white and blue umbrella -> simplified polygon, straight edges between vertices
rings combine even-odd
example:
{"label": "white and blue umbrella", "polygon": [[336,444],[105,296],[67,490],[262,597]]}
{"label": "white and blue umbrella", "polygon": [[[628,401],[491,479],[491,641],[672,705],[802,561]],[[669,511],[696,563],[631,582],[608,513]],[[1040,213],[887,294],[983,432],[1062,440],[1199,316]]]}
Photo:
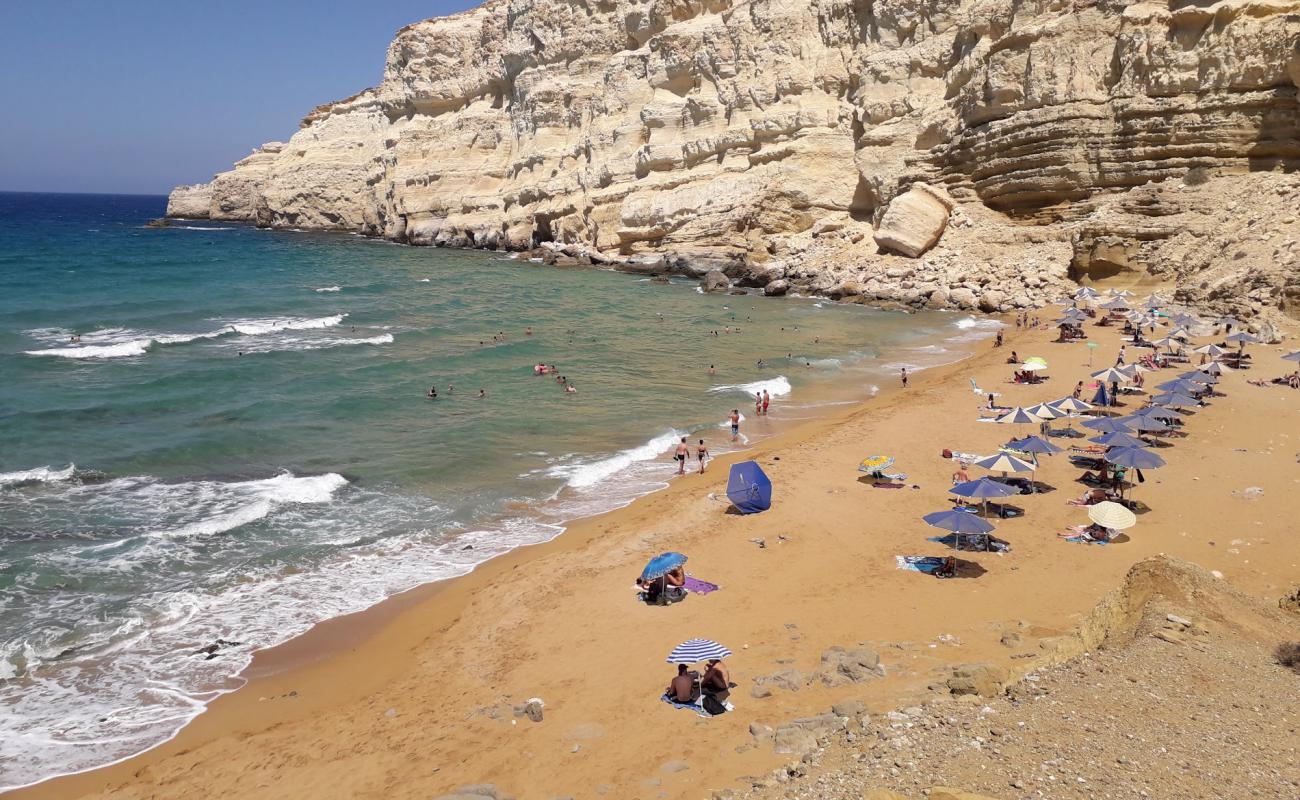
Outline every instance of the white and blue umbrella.
{"label": "white and blue umbrella", "polygon": [[1026,411],[1042,420],[1051,420],[1066,416],[1068,412],[1062,411],[1047,403],[1039,403],[1039,404],[1026,408]]}
{"label": "white and blue umbrella", "polygon": [[1248,343],[1255,343],[1260,342],[1258,338],[1248,333],[1242,332],[1236,332],[1225,337],[1225,341],[1234,342],[1239,343],[1239,348]]}
{"label": "white and blue umbrella", "polygon": [[697,638],[686,641],[674,648],[666,660],[666,663],[691,664],[703,661],[719,660],[731,656],[732,652],[724,646],[712,640]]}
{"label": "white and blue umbrella", "polygon": [[1205,387],[1198,383],[1183,379],[1175,379],[1159,384],[1156,388],[1168,393],[1180,393],[1191,395],[1200,391],[1204,391]]}
{"label": "white and blue umbrella", "polygon": [[1001,416],[996,418],[996,422],[1002,424],[1034,424],[1041,423],[1043,419],[1024,408],[1016,407],[1009,412]]}
{"label": "white and blue umbrella", "polygon": [[1230,351],[1216,344],[1210,343],[1193,349],[1193,353],[1208,355],[1212,357],[1217,357]]}
{"label": "white and blue umbrella", "polygon": [[973,465],[992,471],[997,471],[1005,473],[1012,472],[1033,472],[1036,468],[1034,464],[1004,453],[999,453],[994,455],[974,461]]}
{"label": "white and blue umbrella", "polygon": [[1091,377],[1096,380],[1105,383],[1126,382],[1131,380],[1131,376],[1116,367],[1111,367],[1092,374]]}
{"label": "white and blue umbrella", "polygon": [[1166,420],[1180,420],[1184,418],[1184,415],[1175,410],[1153,405],[1140,409],[1131,416],[1138,416]]}
{"label": "white and blue umbrella", "polygon": [[1135,414],[1120,419],[1130,426],[1134,431],[1154,433],[1167,432],[1170,428],[1154,416],[1147,415]]}
{"label": "white and blue umbrella", "polygon": [[1037,436],[1028,436],[1022,439],[1014,440],[1008,444],[1008,448],[1023,452],[1043,454],[1049,455],[1062,452],[1062,448]]}
{"label": "white and blue umbrella", "polygon": [[984,476],[981,478],[956,484],[948,492],[963,497],[978,499],[983,499],[1009,496],[1018,492],[1015,488]]}
{"label": "white and blue umbrella", "polygon": [[1283,360],[1295,362],[1300,362],[1300,351],[1295,351],[1282,356]]}
{"label": "white and blue umbrella", "polygon": [[1094,407],[1086,402],[1073,397],[1074,396],[1068,396],[1048,404],[1057,410],[1069,413],[1074,413],[1090,410]]}
{"label": "white and blue umbrella", "polygon": [[1198,367],[1198,371],[1217,376],[1227,372],[1234,371],[1216,360],[1206,365]]}

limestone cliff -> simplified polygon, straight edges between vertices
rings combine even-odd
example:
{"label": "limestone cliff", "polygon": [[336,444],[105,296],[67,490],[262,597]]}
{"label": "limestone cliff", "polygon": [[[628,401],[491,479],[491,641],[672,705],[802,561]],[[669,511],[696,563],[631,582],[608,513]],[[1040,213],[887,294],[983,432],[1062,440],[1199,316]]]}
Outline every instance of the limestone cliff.
{"label": "limestone cliff", "polygon": [[[1248,314],[1300,302],[1293,248],[1280,240],[1275,258],[1236,258],[1222,246],[1225,219],[1246,226],[1255,197],[1291,198],[1300,161],[1300,0],[1073,0],[492,0],[468,12],[413,24],[396,33],[379,86],[313,110],[287,144],[266,145],[209,185],[208,215],[269,226],[352,230],[413,244],[529,249],[549,242],[551,252],[610,260],[669,254],[693,265],[722,266],[737,280],[913,305],[1001,308],[1036,302],[1070,280],[1177,283],[1186,297]],[[900,207],[892,218],[932,224],[951,205],[951,227],[930,250],[888,242],[930,242],[932,232],[876,231],[892,201],[920,181],[933,187],[932,215]],[[190,217],[204,190],[181,186],[168,212]],[[1227,188],[1242,199],[1238,213],[1222,203]]]}

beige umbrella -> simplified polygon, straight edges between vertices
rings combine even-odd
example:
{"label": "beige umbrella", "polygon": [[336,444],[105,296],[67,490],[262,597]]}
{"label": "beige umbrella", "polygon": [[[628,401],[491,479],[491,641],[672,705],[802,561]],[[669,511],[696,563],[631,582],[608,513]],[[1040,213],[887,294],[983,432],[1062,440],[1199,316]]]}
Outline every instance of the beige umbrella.
{"label": "beige umbrella", "polygon": [[1110,501],[1104,501],[1088,507],[1088,517],[1095,523],[1103,527],[1115,530],[1126,530],[1136,524],[1136,517],[1133,512],[1118,503]]}

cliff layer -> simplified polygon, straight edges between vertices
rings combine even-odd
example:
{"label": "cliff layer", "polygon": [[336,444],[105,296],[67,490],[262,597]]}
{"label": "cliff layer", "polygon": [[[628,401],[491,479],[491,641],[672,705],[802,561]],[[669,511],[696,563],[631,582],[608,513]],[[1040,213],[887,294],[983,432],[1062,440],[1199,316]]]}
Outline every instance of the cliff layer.
{"label": "cliff layer", "polygon": [[[1300,156],[1300,0],[1170,0],[1166,3],[1089,0],[492,0],[468,12],[413,24],[396,33],[380,86],[312,111],[288,143],[266,145],[205,187],[179,187],[168,214],[214,218],[251,220],[262,226],[350,230],[413,244],[528,249],[547,243],[570,256],[645,262],[650,255],[685,256],[691,264],[722,265],[736,279],[916,305],[1006,307],[1033,302],[1073,281],[1177,284],[1184,297],[1249,314],[1280,307],[1300,316],[1300,281],[1285,231],[1276,258],[1236,258],[1222,246],[1223,221],[1248,226],[1257,197],[1292,199]],[[933,222],[904,195],[919,181],[931,186],[932,207],[951,207],[951,228],[926,252],[932,231],[876,230],[892,220]],[[1228,189],[1240,200],[1236,211],[1223,202]]]}

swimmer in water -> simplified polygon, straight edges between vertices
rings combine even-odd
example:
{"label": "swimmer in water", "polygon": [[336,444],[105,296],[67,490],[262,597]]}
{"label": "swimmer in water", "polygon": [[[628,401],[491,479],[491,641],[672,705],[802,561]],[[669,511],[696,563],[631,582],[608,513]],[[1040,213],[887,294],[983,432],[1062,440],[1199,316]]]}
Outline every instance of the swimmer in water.
{"label": "swimmer in water", "polygon": [[427,398],[436,400],[439,397],[435,386],[431,386],[427,393]]}
{"label": "swimmer in water", "polygon": [[570,394],[577,393],[577,390],[575,386],[571,384],[566,384],[564,387],[564,393]]}
{"label": "swimmer in water", "polygon": [[482,388],[480,388],[478,394],[478,399],[486,399],[487,395],[485,390]]}
{"label": "swimmer in water", "polygon": [[527,326],[526,331],[525,330],[526,336],[532,336],[533,334],[533,329],[531,326]]}
{"label": "swimmer in water", "polygon": [[712,376],[716,374],[714,365],[711,364],[708,370],[708,374]]}

